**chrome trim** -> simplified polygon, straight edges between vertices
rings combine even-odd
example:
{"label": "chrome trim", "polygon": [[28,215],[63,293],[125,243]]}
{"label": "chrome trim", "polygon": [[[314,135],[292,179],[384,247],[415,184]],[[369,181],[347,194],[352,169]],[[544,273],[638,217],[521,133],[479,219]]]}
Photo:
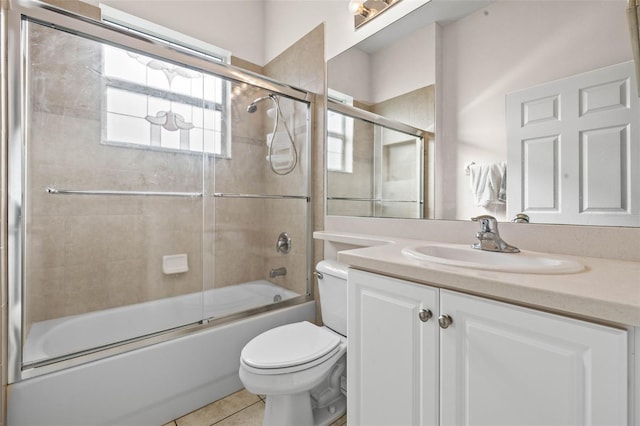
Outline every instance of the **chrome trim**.
{"label": "chrome trim", "polygon": [[[25,113],[23,99],[22,75],[26,72],[24,68],[21,48],[22,40],[20,16],[11,10],[3,10],[4,16],[3,23],[7,25],[4,34],[7,38],[6,44],[7,62],[7,175],[7,278],[8,282],[7,301],[7,335],[7,379],[9,384],[20,379],[20,369],[22,357],[22,292],[24,245],[23,217],[24,201],[22,190],[24,177],[22,172],[24,161],[22,117]],[[9,39],[21,42],[8,43]]]}
{"label": "chrome trim", "polygon": [[447,329],[453,322],[453,320],[451,316],[447,314],[443,314],[438,317],[438,321],[439,325],[442,329]]}
{"label": "chrome trim", "polygon": [[490,215],[481,215],[476,217],[472,217],[471,220],[480,223],[480,231],[477,232],[476,237],[480,241],[471,245],[472,248],[482,250],[505,253],[517,253],[521,252],[518,248],[509,244],[500,237],[498,226],[498,222],[496,218]]}
{"label": "chrome trim", "polygon": [[303,170],[306,177],[306,192],[307,196],[306,201],[306,227],[305,231],[306,247],[306,289],[311,298],[315,300],[315,287],[312,273],[315,269],[314,258],[314,247],[313,230],[314,204],[311,197],[313,193],[313,179],[315,168],[312,168],[311,157],[311,152],[314,151],[316,146],[323,146],[324,142],[324,133],[321,137],[318,133],[312,134],[313,130],[317,132],[316,126],[312,126],[312,117],[318,117],[316,103],[310,103],[306,109],[306,116],[305,127],[307,130],[305,134],[305,143],[303,151],[305,153],[304,158]]}
{"label": "chrome trim", "polygon": [[530,218],[527,214],[523,213],[519,213],[514,216],[514,217],[511,221],[511,222],[518,223],[530,223]]}
{"label": "chrome trim", "polygon": [[431,310],[427,309],[422,309],[419,313],[419,318],[422,322],[426,322],[433,317],[433,314]]}
{"label": "chrome trim", "polygon": [[31,363],[22,370],[21,380],[39,376],[48,373],[94,361],[152,345],[165,342],[197,332],[257,315],[302,304],[308,302],[312,302],[313,298],[309,295],[302,295],[293,298],[218,318],[211,318],[148,335],[90,349],[72,354],[49,359],[45,361]]}
{"label": "chrome trim", "polygon": [[292,248],[292,240],[290,236],[289,236],[287,232],[281,232],[278,237],[277,241],[276,242],[276,251],[283,254],[288,254]]}
{"label": "chrome trim", "polygon": [[424,138],[428,137],[431,138],[435,137],[435,133],[414,127],[410,125],[392,120],[386,117],[382,116],[348,105],[329,99],[327,107],[329,111],[333,111],[350,117],[360,119],[387,128],[398,131],[418,137]]}
{"label": "chrome trim", "polygon": [[301,195],[267,195],[253,194],[231,193],[219,193],[215,192],[217,193],[213,193],[213,197],[220,198],[237,198],[260,199],[296,199],[310,201],[310,197]]}
{"label": "chrome trim", "polygon": [[137,191],[103,190],[75,190],[59,189],[50,187],[46,187],[46,192],[50,194],[57,195],[96,195],[119,196],[152,196],[175,197],[187,197],[194,198],[203,197],[203,192],[173,192],[151,191]]}
{"label": "chrome trim", "polygon": [[213,73],[221,77],[242,83],[247,83],[270,91],[274,91],[284,96],[306,102],[313,102],[315,95],[305,90],[281,83],[258,74],[227,64],[212,62],[203,55],[199,55],[194,51],[182,49],[175,45],[166,43],[157,39],[145,37],[139,33],[130,31],[123,27],[85,17],[37,0],[18,0],[10,4],[10,10],[40,24],[47,25],[75,34],[110,43],[146,54],[150,54],[196,69]]}
{"label": "chrome trim", "polygon": [[403,200],[385,199],[375,198],[343,197],[327,197],[327,200],[351,201],[366,201],[377,202],[381,202],[412,203],[418,203],[423,204],[423,200]]}

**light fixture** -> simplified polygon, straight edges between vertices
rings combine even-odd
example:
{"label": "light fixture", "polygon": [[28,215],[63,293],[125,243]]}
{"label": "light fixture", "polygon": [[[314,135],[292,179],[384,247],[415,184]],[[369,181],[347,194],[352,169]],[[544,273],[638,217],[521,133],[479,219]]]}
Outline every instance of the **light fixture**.
{"label": "light fixture", "polygon": [[370,16],[372,12],[369,8],[364,5],[364,0],[351,0],[349,4],[349,11],[354,15],[358,15],[365,19],[366,19]]}
{"label": "light fixture", "polygon": [[354,28],[357,29],[395,4],[400,2],[402,0],[351,0],[349,3],[349,10],[354,16]]}

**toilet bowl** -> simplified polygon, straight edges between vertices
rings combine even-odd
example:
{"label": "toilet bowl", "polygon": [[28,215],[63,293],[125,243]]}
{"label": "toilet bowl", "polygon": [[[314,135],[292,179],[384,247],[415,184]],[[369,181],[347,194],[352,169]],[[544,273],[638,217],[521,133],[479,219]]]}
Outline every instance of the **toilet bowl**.
{"label": "toilet bowl", "polygon": [[307,426],[328,425],[346,412],[346,351],[347,347],[346,328],[346,266],[333,261],[322,261],[317,266],[321,308],[325,325],[321,327],[305,321],[277,327],[259,335],[248,343],[241,352],[239,376],[246,389],[252,393],[267,395],[263,426]]}

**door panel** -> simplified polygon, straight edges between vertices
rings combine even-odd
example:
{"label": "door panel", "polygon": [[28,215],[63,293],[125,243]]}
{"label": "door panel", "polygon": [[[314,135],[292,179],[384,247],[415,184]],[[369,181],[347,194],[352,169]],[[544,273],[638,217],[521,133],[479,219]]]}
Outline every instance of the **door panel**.
{"label": "door panel", "polygon": [[[429,287],[358,271],[349,270],[348,368],[349,373],[348,392],[348,423],[360,425],[438,425],[438,362],[437,290]],[[429,309],[432,313],[432,318],[424,322],[419,318],[420,311]]]}
{"label": "door panel", "polygon": [[475,297],[441,290],[441,312],[454,318],[452,325],[441,332],[441,425],[547,425],[625,425],[627,421],[627,390],[626,331],[611,328]]}
{"label": "door panel", "polygon": [[507,142],[507,218],[521,212],[527,213],[533,222],[602,225],[640,226],[640,187],[630,183],[640,181],[640,145],[632,142],[640,140],[640,103],[637,96],[633,62],[629,62],[577,75],[508,94],[506,100]]}

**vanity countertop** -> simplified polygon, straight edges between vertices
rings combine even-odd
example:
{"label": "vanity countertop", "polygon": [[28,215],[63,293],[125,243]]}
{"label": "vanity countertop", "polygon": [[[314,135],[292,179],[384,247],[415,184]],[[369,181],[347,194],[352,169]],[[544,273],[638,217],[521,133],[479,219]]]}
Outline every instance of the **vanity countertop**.
{"label": "vanity countertop", "polygon": [[400,253],[403,247],[430,242],[421,240],[399,239],[342,233],[316,232],[314,238],[357,245],[358,240],[368,242],[367,247],[338,251],[338,260],[355,268],[443,288],[450,289],[572,316],[625,326],[640,326],[640,262],[562,255],[552,255],[558,258],[576,260],[586,266],[586,270],[578,273],[560,274],[534,274],[499,272],[458,267],[432,263],[422,263],[407,258]]}

